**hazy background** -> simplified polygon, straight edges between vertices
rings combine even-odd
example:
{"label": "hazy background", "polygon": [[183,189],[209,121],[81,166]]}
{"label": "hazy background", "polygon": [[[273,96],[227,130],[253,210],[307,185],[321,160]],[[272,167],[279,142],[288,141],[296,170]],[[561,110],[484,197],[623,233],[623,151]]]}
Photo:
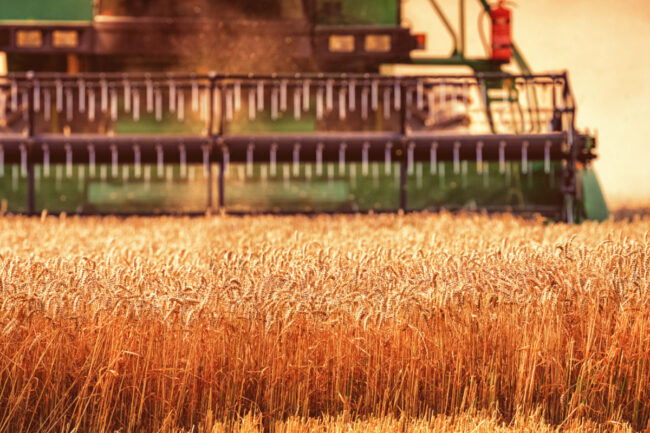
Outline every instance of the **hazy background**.
{"label": "hazy background", "polygon": [[[535,72],[568,70],[578,106],[578,124],[580,128],[586,127],[599,132],[599,159],[596,166],[608,200],[613,205],[634,201],[650,201],[650,0],[619,0],[615,2],[594,0],[521,0],[514,7],[514,38]],[[427,0],[405,0],[404,19],[417,32],[428,32],[428,54],[444,54],[451,52],[452,44]],[[478,35],[478,20],[480,9],[477,0],[467,0],[468,56],[484,56],[484,50]],[[458,18],[456,0],[439,0],[450,20],[456,25]],[[485,31],[489,33],[490,27],[486,20]]]}

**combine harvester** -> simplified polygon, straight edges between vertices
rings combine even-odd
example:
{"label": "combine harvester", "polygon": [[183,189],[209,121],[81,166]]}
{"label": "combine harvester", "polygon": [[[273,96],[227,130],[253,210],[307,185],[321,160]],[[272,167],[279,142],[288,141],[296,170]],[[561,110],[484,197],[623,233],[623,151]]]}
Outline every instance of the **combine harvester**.
{"label": "combine harvester", "polygon": [[[83,214],[128,214],[203,213],[212,210],[234,213],[354,212],[412,210],[481,210],[542,215],[551,219],[572,222],[607,219],[609,213],[591,164],[595,157],[595,137],[575,130],[576,108],[566,73],[532,74],[511,38],[511,11],[502,4],[489,5],[485,0],[476,0],[491,20],[491,50],[486,58],[467,58],[465,46],[466,0],[459,0],[459,26],[455,29],[436,0],[429,1],[454,42],[453,53],[445,58],[411,58],[411,52],[423,48],[427,38],[401,25],[401,0],[64,0],[24,0],[0,11],[0,48],[9,72],[0,77],[0,197],[5,211],[36,214],[43,210]],[[380,65],[415,64],[468,67],[467,75],[380,75]]]}

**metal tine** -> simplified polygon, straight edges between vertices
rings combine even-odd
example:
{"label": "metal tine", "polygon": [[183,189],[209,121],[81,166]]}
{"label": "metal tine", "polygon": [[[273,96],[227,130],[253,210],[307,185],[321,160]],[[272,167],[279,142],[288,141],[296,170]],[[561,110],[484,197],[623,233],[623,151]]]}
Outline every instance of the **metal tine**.
{"label": "metal tine", "polygon": [[279,100],[278,89],[274,87],[271,92],[271,116],[272,120],[277,120],[279,116]]}
{"label": "metal tine", "polygon": [[43,176],[45,177],[49,177],[50,171],[50,157],[49,146],[48,144],[44,144],[40,147],[42,148],[43,156]]}
{"label": "metal tine", "polygon": [[162,93],[160,89],[161,88],[156,87],[154,94],[155,104],[155,117],[156,121],[162,121],[163,114],[162,109],[163,111],[162,102]]}
{"label": "metal tine", "polygon": [[[221,100],[222,96],[221,89],[217,88],[214,88],[212,97],[213,101],[211,109],[215,117],[221,116],[220,115],[222,108],[222,104]],[[210,90],[205,90],[208,94],[208,99]]]}
{"label": "metal tine", "polygon": [[318,120],[322,120],[323,118],[323,112],[324,106],[323,108],[324,103],[323,98],[324,97],[323,92],[323,88],[319,86],[318,91],[317,89],[316,106],[316,116]]}
{"label": "metal tine", "polygon": [[506,165],[506,182],[508,186],[511,185],[512,164],[511,162],[510,162],[509,161]]}
{"label": "metal tine", "polygon": [[96,159],[94,146],[90,143],[87,147],[88,152],[89,156],[89,176],[91,177],[95,177],[96,173]]}
{"label": "metal tine", "polygon": [[390,91],[391,91],[389,87],[385,87],[384,90],[384,98],[383,102],[384,114],[384,119],[389,119],[391,115]]}
{"label": "metal tine", "polygon": [[107,179],[107,166],[105,165],[100,165],[100,178],[102,182],[105,182]]}
{"label": "metal tine", "polygon": [[281,164],[283,180],[283,185],[286,189],[290,184],[290,172],[286,164]]}
{"label": "metal tine", "polygon": [[464,159],[461,163],[462,182],[462,186],[463,188],[467,188],[468,182],[468,161]]}
{"label": "metal tine", "polygon": [[294,144],[293,153],[293,174],[294,178],[299,176],[300,166],[300,151],[301,145],[300,143],[296,143]]}
{"label": "metal tine", "polygon": [[105,114],[108,110],[108,87],[107,83],[105,79],[101,79],[103,80],[100,80],[100,89],[101,95],[100,93],[101,101],[101,112]]}
{"label": "metal tine", "polygon": [[191,103],[192,111],[195,113],[199,111],[199,92],[198,83],[195,78],[194,80],[193,78],[191,85]]}
{"label": "metal tine", "polygon": [[144,178],[145,189],[148,190],[150,189],[151,176],[151,172],[152,168],[149,164],[144,167],[144,174],[143,178]]}
{"label": "metal tine", "polygon": [[483,169],[483,158],[482,154],[483,146],[484,145],[482,141],[477,142],[476,151],[476,167],[477,173],[482,173]]}
{"label": "metal tine", "polygon": [[270,176],[274,177],[276,176],[277,158],[277,147],[278,147],[276,143],[271,144],[270,153]]}
{"label": "metal tine", "polygon": [[368,173],[368,163],[369,163],[368,159],[368,155],[370,144],[366,141],[363,145],[362,154],[362,175],[367,177]]}
{"label": "metal tine", "polygon": [[318,176],[322,176],[323,156],[323,151],[324,145],[323,143],[319,143],[317,144],[316,157],[316,175]]}
{"label": "metal tine", "polygon": [[128,182],[129,178],[129,167],[128,165],[124,165],[123,167],[122,165],[122,178],[123,184],[126,184]]}
{"label": "metal tine", "polygon": [[521,169],[523,174],[527,174],[528,172],[528,152],[529,142],[525,140],[522,144],[522,165]]}
{"label": "metal tine", "polygon": [[422,163],[416,163],[415,167],[416,169],[416,185],[417,189],[422,189],[423,185],[423,170]]}
{"label": "metal tine", "polygon": [[302,112],[302,108],[300,98],[301,92],[300,90],[296,88],[293,92],[293,107],[294,117],[296,120],[300,120]]}
{"label": "metal tine", "polygon": [[81,192],[84,190],[85,182],[85,175],[86,167],[83,165],[79,165],[77,170],[78,186],[78,191]]}
{"label": "metal tine", "polygon": [[349,176],[352,187],[356,188],[357,183],[356,180],[357,175],[356,174],[357,167],[356,164],[351,164],[350,169],[350,174]]}
{"label": "metal tine", "polygon": [[413,107],[413,94],[412,89],[408,88],[405,89],[406,94],[405,99],[406,108],[405,113],[407,120],[411,118],[411,112],[410,107]]}
{"label": "metal tine", "polygon": [[341,120],[345,120],[347,116],[347,112],[346,108],[347,104],[347,99],[345,93],[345,89],[346,88],[342,87],[339,90],[339,119]]}
{"label": "metal tine", "polygon": [[66,119],[68,122],[72,121],[73,115],[73,97],[72,90],[68,88],[66,89],[65,89],[66,111]]}
{"label": "metal tine", "polygon": [[407,171],[408,175],[413,175],[414,165],[414,157],[415,143],[411,142],[408,146],[407,153]]}
{"label": "metal tine", "polygon": [[237,179],[240,180],[245,180],[245,169],[243,166],[239,165],[237,167]]}
{"label": "metal tine", "polygon": [[400,81],[396,79],[394,83],[394,109],[397,111],[401,110],[401,92],[402,90],[401,85],[401,81]]}
{"label": "metal tine", "polygon": [[0,144],[0,177],[4,177],[4,150],[2,144]]}
{"label": "metal tine", "polygon": [[141,154],[140,147],[137,143],[133,145],[134,159],[134,172],[135,178],[140,178],[141,176]]}
{"label": "metal tine", "polygon": [[[60,79],[55,81],[56,101],[56,111],[60,114],[63,110],[63,85]],[[15,95],[16,97],[14,98],[12,93],[12,100],[17,102],[17,95]],[[13,110],[13,105],[12,107],[12,111],[16,111],[17,110]]]}
{"label": "metal tine", "polygon": [[110,145],[111,153],[111,163],[112,169],[111,176],[115,178],[116,177],[118,176],[118,150],[115,144]]}
{"label": "metal tine", "polygon": [[80,113],[84,113],[86,109],[86,85],[85,81],[81,78],[79,78],[77,82],[78,94],[78,108]]}
{"label": "metal tine", "polygon": [[331,186],[332,183],[334,178],[334,164],[330,163],[328,163],[327,166],[327,174],[328,180]]}
{"label": "metal tine", "polygon": [[550,153],[551,147],[552,144],[550,140],[545,141],[544,160],[544,170],[546,174],[549,174],[551,169]]}
{"label": "metal tine", "polygon": [[184,121],[185,115],[185,95],[184,90],[181,88],[177,90],[177,105],[176,109],[177,113],[177,118],[180,122]]}
{"label": "metal tine", "polygon": [[309,163],[305,165],[305,178],[307,181],[311,181],[312,177],[312,164]]}
{"label": "metal tine", "polygon": [[241,110],[241,82],[236,80],[233,84],[234,109],[234,112],[237,113]]}
{"label": "metal tine", "polygon": [[454,143],[453,156],[453,162],[454,174],[459,174],[460,170],[460,161],[459,152],[461,144],[461,143],[457,141],[457,142]]}
{"label": "metal tine", "polygon": [[264,111],[264,105],[265,95],[264,86],[264,82],[260,80],[260,81],[257,82],[257,108],[259,112]]}
{"label": "metal tine", "polygon": [[164,152],[162,146],[163,145],[158,144],[156,145],[157,163],[157,175],[159,178],[163,177],[164,173]]}
{"label": "metal tine", "polygon": [[378,96],[379,88],[378,90],[379,85],[377,80],[373,80],[371,84],[371,107],[374,112],[378,109],[378,100],[379,94]]}
{"label": "metal tine", "polygon": [[428,103],[429,115],[431,119],[435,119],[436,117],[436,113],[435,92],[435,87],[431,87],[427,95],[428,99]]}
{"label": "metal tine", "polygon": [[392,142],[388,142],[385,147],[385,172],[386,176],[391,174],[392,166],[392,152],[393,144]]}
{"label": "metal tine", "polygon": [[345,175],[346,155],[347,144],[344,142],[340,144],[339,149],[339,175]]}
{"label": "metal tine", "polygon": [[124,110],[126,113],[130,113],[131,111],[132,94],[131,89],[131,85],[128,79],[124,79],[123,81],[124,99]]}
{"label": "metal tine", "polygon": [[150,76],[148,74],[146,80],[146,107],[147,113],[152,113],[154,110],[154,104],[153,83]]}
{"label": "metal tine", "polygon": [[362,95],[361,102],[362,119],[367,121],[368,117],[368,104],[369,90],[367,87],[363,87],[361,95]]}
{"label": "metal tine", "polygon": [[18,190],[18,171],[17,171],[15,166],[12,166],[12,189],[14,192]]}
{"label": "metal tine", "polygon": [[437,171],[437,156],[438,142],[434,142],[431,144],[430,153],[430,174],[435,175]]}
{"label": "metal tine", "polygon": [[118,117],[118,105],[117,92],[115,89],[111,89],[110,94],[110,107],[111,117],[112,121],[117,121]]}
{"label": "metal tine", "polygon": [[180,169],[180,174],[181,178],[186,178],[187,176],[187,159],[186,148],[184,144],[180,144],[178,147],[179,151]]}
{"label": "metal tine", "polygon": [[263,186],[266,187],[268,178],[268,166],[264,164],[260,168],[260,175],[261,181]]}
{"label": "metal tine", "polygon": [[27,92],[27,90],[23,90],[21,93],[22,102],[23,110],[23,119],[26,123],[29,119],[29,110],[26,108],[29,107],[29,95]]}
{"label": "metal tine", "polygon": [[486,188],[490,187],[489,186],[489,163],[487,164],[485,164],[483,168],[483,186]]}
{"label": "metal tine", "polygon": [[424,106],[424,84],[422,80],[418,78],[416,86],[416,101],[418,110],[423,110]]}
{"label": "metal tine", "polygon": [[255,92],[253,89],[249,89],[248,94],[249,119],[250,121],[255,120],[256,116],[257,109],[256,108],[256,101]]}
{"label": "metal tine", "polygon": [[199,99],[199,117],[201,121],[207,122],[209,115],[209,91],[210,93],[209,87],[205,89],[199,89],[200,98]]}
{"label": "metal tine", "polygon": [[288,85],[287,80],[281,80],[280,87],[280,105],[279,107],[281,112],[285,112],[287,109],[288,103],[287,99],[288,99],[287,91],[288,91],[287,87]]}
{"label": "metal tine", "polygon": [[27,148],[25,144],[20,144],[19,148],[20,150],[20,168],[22,178],[27,176]]}
{"label": "metal tine", "polygon": [[64,147],[66,154],[66,178],[68,178],[72,177],[73,173],[73,157],[71,145],[67,142]]}
{"label": "metal tine", "polygon": [[445,182],[446,170],[446,166],[444,162],[440,162],[438,165],[438,170],[439,186],[440,188],[444,187]]}
{"label": "metal tine", "polygon": [[10,97],[11,101],[10,104],[11,110],[14,114],[18,109],[18,86],[16,81],[12,79],[10,87]]}
{"label": "metal tine", "polygon": [[169,111],[173,113],[174,112],[176,111],[177,97],[176,93],[177,93],[176,83],[173,79],[169,79]]}
{"label": "metal tine", "polygon": [[203,145],[202,148],[202,155],[204,171],[204,176],[209,176],[210,172],[210,146],[208,145]]}
{"label": "metal tine", "polygon": [[311,94],[310,88],[311,82],[309,79],[305,79],[302,83],[302,99],[303,111],[307,112],[308,111],[310,110],[310,92]]}
{"label": "metal tine", "polygon": [[140,93],[138,89],[134,89],[132,90],[133,102],[133,120],[137,122],[138,121],[140,120]]}
{"label": "metal tine", "polygon": [[94,122],[96,117],[96,104],[95,92],[93,89],[89,89],[88,92],[88,119],[90,122]]}
{"label": "metal tine", "polygon": [[505,141],[501,141],[499,145],[499,170],[501,174],[504,174],[506,170],[505,155],[505,151],[506,143]]}
{"label": "metal tine", "polygon": [[350,112],[354,112],[356,109],[356,84],[355,80],[350,80],[348,83],[348,108]]}
{"label": "metal tine", "polygon": [[332,79],[328,79],[326,82],[326,108],[328,112],[333,110],[334,103],[334,99],[333,92],[334,83]]}
{"label": "metal tine", "polygon": [[45,88],[43,91],[44,119],[47,121],[49,121],[51,117],[51,94],[49,89]]}
{"label": "metal tine", "polygon": [[6,96],[4,92],[0,90],[0,124],[4,124],[6,117],[6,108],[7,110],[6,101]]}
{"label": "metal tine", "polygon": [[25,108],[22,110],[23,114],[23,120],[26,121],[29,119],[29,110],[26,108],[29,107],[29,96],[27,90],[25,90],[21,92],[22,102],[22,106]]}
{"label": "metal tine", "polygon": [[40,113],[40,96],[41,90],[40,83],[37,79],[34,82],[33,92],[34,106],[34,112],[38,113],[39,111]]}
{"label": "metal tine", "polygon": [[57,191],[60,191],[61,187],[62,175],[62,166],[60,165],[56,165],[55,168],[55,178],[56,182],[55,183],[55,187]]}
{"label": "metal tine", "polygon": [[254,154],[255,144],[251,142],[248,146],[247,148],[246,161],[246,173],[247,177],[252,177],[253,175]]}
{"label": "metal tine", "polygon": [[233,90],[227,87],[225,93],[225,102],[226,120],[228,121],[232,121],[234,116],[233,109]]}

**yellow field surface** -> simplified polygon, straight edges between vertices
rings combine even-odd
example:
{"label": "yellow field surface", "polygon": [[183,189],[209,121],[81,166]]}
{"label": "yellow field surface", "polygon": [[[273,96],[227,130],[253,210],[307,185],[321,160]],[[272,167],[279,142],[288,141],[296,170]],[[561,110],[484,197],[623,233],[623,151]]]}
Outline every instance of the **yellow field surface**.
{"label": "yellow field surface", "polygon": [[313,217],[236,217],[133,219],[0,217],[0,432],[219,432],[223,431],[338,432],[356,431],[473,432],[641,430],[650,427],[650,217],[601,224],[553,225],[506,216],[413,215]]}

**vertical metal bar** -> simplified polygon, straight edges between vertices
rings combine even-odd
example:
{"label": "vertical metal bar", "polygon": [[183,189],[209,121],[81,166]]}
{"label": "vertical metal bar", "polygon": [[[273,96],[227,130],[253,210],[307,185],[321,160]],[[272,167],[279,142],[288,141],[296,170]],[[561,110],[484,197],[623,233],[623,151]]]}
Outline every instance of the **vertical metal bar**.
{"label": "vertical metal bar", "polygon": [[214,145],[213,137],[214,119],[214,95],[215,73],[211,72],[209,77],[208,98],[208,107],[207,112],[208,116],[207,121],[207,129],[206,133],[208,142],[206,146],[208,154],[207,169],[206,175],[207,193],[206,207],[208,212],[212,209],[213,204],[212,199],[212,185],[213,181],[212,176],[212,166],[211,162],[213,145]]}
{"label": "vertical metal bar", "polygon": [[[221,139],[221,155],[218,178],[218,204],[221,211],[225,211],[225,179],[226,161],[224,149],[225,145]],[[219,121],[220,127],[218,135],[220,139],[226,134],[224,113],[225,107],[225,98],[220,96],[220,102]],[[220,86],[220,95],[223,95],[224,88]]]}
{"label": "vertical metal bar", "polygon": [[29,214],[35,214],[35,186],[34,165],[32,153],[33,142],[33,138],[35,134],[34,109],[34,94],[33,90],[34,84],[34,73],[31,71],[27,73],[28,98],[28,134],[27,165],[28,186],[27,209]]}
{"label": "vertical metal bar", "polygon": [[400,148],[401,146],[400,165],[400,208],[403,212],[407,210],[407,174],[408,170],[407,147],[407,111],[411,108],[406,106],[406,90],[403,86],[404,84],[400,79],[399,84],[401,92],[401,96],[402,100],[400,106],[400,127],[401,141]]}

